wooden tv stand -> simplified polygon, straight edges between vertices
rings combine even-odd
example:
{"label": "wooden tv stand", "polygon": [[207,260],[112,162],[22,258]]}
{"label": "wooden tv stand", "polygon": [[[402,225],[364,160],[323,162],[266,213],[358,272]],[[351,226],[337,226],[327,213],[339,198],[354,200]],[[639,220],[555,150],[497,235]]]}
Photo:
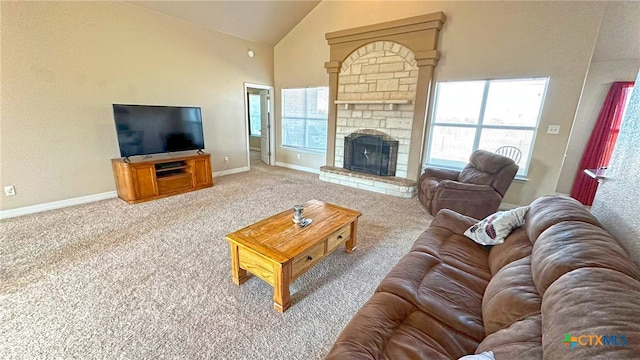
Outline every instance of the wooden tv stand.
{"label": "wooden tv stand", "polygon": [[112,165],[117,191],[119,198],[131,204],[153,200],[213,186],[212,174],[209,154],[194,154],[196,155],[174,156],[160,155],[156,158],[148,158],[127,162],[122,158],[112,159]]}

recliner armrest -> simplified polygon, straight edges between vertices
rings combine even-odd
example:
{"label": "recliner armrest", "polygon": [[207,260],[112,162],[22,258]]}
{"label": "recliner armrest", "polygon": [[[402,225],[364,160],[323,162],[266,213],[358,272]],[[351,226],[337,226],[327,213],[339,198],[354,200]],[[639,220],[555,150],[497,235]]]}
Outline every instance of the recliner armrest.
{"label": "recliner armrest", "polygon": [[495,192],[495,190],[492,186],[488,185],[480,185],[467,183],[463,183],[456,181],[448,180],[444,180],[439,183],[438,187],[439,186],[448,189],[460,190],[471,191],[488,191]]}
{"label": "recliner armrest", "polygon": [[427,167],[421,177],[431,177],[439,179],[448,180],[457,180],[459,175],[460,171],[447,169],[431,168]]}

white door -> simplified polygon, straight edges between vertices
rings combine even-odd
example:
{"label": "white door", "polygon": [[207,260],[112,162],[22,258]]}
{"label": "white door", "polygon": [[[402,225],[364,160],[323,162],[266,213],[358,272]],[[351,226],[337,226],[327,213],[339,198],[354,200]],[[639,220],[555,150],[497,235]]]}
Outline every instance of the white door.
{"label": "white door", "polygon": [[261,133],[261,160],[266,164],[270,165],[270,132],[271,122],[269,104],[269,90],[260,90],[260,105]]}

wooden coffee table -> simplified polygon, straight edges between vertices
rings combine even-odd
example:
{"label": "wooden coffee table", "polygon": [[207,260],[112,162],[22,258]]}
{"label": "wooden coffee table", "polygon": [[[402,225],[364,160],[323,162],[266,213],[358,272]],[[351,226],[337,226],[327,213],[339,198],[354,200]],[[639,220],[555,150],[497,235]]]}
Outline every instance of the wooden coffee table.
{"label": "wooden coffee table", "polygon": [[315,200],[304,203],[304,217],[312,219],[312,223],[304,228],[292,222],[293,209],[287,210],[230,234],[226,235],[226,240],[230,242],[231,252],[232,280],[238,286],[247,280],[247,271],[262,279],[274,287],[274,308],[282,313],[290,307],[289,285],[339,246],[344,243],[346,252],[352,253],[356,246],[357,223],[361,213],[357,211]]}

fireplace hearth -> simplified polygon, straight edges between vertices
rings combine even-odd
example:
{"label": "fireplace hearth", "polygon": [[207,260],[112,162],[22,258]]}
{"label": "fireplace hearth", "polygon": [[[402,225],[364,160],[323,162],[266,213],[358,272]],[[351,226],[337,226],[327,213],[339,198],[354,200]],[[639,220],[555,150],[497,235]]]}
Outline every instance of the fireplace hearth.
{"label": "fireplace hearth", "polygon": [[399,142],[386,135],[380,134],[372,134],[360,132],[356,132],[349,135],[344,138],[344,158],[343,167],[348,170],[382,176],[395,176]]}

